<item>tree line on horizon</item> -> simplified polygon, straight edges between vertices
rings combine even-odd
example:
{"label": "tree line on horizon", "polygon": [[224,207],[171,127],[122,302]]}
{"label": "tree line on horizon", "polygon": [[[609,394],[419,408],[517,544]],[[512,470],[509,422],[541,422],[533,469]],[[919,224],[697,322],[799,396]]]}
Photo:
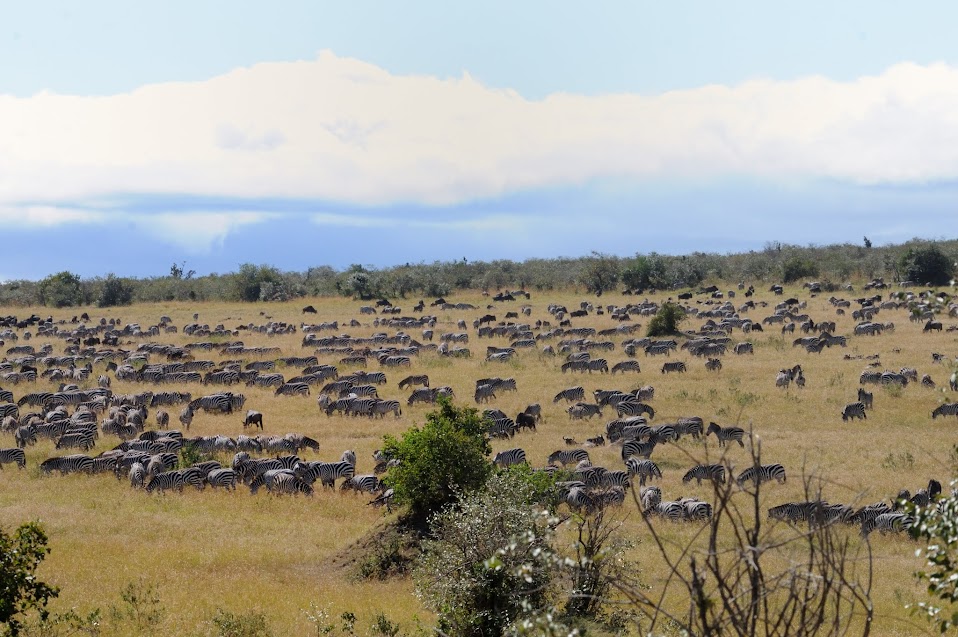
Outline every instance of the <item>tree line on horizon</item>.
{"label": "tree line on horizon", "polygon": [[304,271],[283,271],[273,265],[244,263],[235,272],[198,276],[183,263],[173,263],[169,272],[160,276],[137,278],[109,274],[86,279],[68,270],[50,275],[39,281],[17,280],[0,283],[0,305],[66,307],[85,305],[120,306],[138,302],[203,301],[234,301],[253,302],[284,301],[307,296],[346,296],[364,300],[382,298],[397,299],[447,296],[461,290],[512,290],[541,291],[574,289],[593,294],[625,290],[636,293],[693,288],[712,283],[791,283],[804,280],[820,280],[826,289],[836,289],[843,283],[883,278],[890,282],[912,281],[916,285],[946,286],[952,284],[958,260],[958,239],[932,241],[914,239],[906,243],[876,247],[866,236],[862,245],[799,246],[769,241],[762,250],[727,254],[696,252],[684,255],[666,255],[653,252],[624,257],[595,252],[581,257],[534,258],[519,262],[507,260],[410,263],[383,268],[354,264],[340,271],[324,264]]}

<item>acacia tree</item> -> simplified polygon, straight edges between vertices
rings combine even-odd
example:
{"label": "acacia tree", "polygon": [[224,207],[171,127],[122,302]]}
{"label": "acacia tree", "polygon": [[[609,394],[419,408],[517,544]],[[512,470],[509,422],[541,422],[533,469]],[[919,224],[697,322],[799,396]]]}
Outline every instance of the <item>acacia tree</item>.
{"label": "acacia tree", "polygon": [[952,278],[954,273],[953,261],[934,243],[922,246],[909,248],[899,261],[900,270],[906,278],[919,284],[942,285],[948,284]]}
{"label": "acacia tree", "polygon": [[0,623],[6,624],[9,634],[14,636],[19,635],[22,626],[17,616],[32,608],[37,608],[43,612],[50,598],[57,598],[58,589],[37,579],[36,571],[42,561],[50,551],[47,545],[47,538],[39,523],[31,522],[22,525],[10,536],[0,528]]}
{"label": "acacia tree", "polygon": [[39,287],[40,296],[44,305],[60,308],[64,307],[81,305],[83,296],[80,276],[68,271],[64,271],[48,276],[40,282]]}

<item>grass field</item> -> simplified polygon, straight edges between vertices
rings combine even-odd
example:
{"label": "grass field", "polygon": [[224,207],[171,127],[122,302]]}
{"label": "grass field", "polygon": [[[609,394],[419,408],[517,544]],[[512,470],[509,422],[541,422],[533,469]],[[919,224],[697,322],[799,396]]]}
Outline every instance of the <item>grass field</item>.
{"label": "grass field", "polygon": [[[806,312],[815,320],[837,320],[837,334],[848,335],[848,345],[810,354],[791,344],[800,334],[782,336],[779,326],[767,326],[765,333],[732,333],[733,342],[752,341],[755,355],[725,355],[720,373],[706,372],[703,361],[681,350],[669,359],[686,361],[688,373],[661,375],[662,357],[637,356],[642,373],[624,375],[560,373],[562,358],[524,349],[509,363],[484,362],[485,345],[508,346],[506,339],[477,339],[471,324],[491,301],[477,293],[457,295],[450,301],[474,303],[479,309],[438,311],[436,333],[457,331],[456,321],[466,319],[473,358],[451,360],[426,351],[413,361],[412,369],[385,370],[389,381],[379,396],[402,401],[402,417],[370,420],[324,415],[311,397],[274,397],[272,390],[241,386],[248,407],[263,412],[266,434],[301,432],[320,441],[320,452],[303,451],[303,458],[334,460],[347,448],[358,453],[357,473],[372,473],[372,454],[387,433],[396,434],[423,420],[431,405],[405,406],[410,390],[399,390],[396,383],[408,373],[428,373],[433,386],[452,385],[459,403],[471,405],[475,379],[493,376],[516,378],[519,392],[502,394],[491,404],[513,416],[534,401],[542,404],[544,420],[536,433],[522,433],[512,440],[493,442],[494,451],[520,445],[536,467],[569,436],[581,442],[601,432],[615,413],[575,422],[551,399],[560,389],[582,384],[588,399],[596,388],[630,390],[642,385],[654,385],[655,424],[686,416],[752,428],[761,441],[762,461],[783,463],[790,479],[763,490],[766,506],[803,499],[802,474],[823,477],[827,500],[859,505],[892,498],[902,487],[915,491],[934,477],[946,485],[955,472],[958,419],[930,417],[932,409],[955,394],[946,390],[952,367],[932,363],[931,352],[958,355],[958,332],[922,333],[922,324],[910,322],[905,310],[882,310],[875,319],[897,326],[880,336],[854,336],[852,315],[838,316],[824,294],[814,298],[796,287],[785,292],[808,302]],[[263,612],[276,635],[317,634],[306,611],[326,607],[335,620],[343,611],[354,612],[363,628],[381,611],[409,632],[433,619],[417,602],[410,579],[359,580],[332,559],[386,519],[383,512],[366,505],[368,497],[320,490],[311,498],[206,491],[150,496],[110,476],[40,476],[39,462],[58,453],[48,440],[28,449],[28,468],[22,472],[7,466],[0,476],[0,522],[8,529],[28,519],[43,522],[53,551],[40,569],[42,578],[62,588],[55,609],[103,610],[102,634],[139,634],[134,622],[110,619],[110,607],[124,608],[120,593],[131,584],[154,591],[164,612],[156,628],[170,634],[216,634],[210,620],[217,610]],[[199,311],[200,322],[232,327],[271,320],[294,323],[339,320],[341,333],[360,336],[396,330],[371,324],[375,317],[359,314],[360,302],[337,298],[308,298],[285,304],[177,304],[55,310],[52,318],[68,320],[83,311],[148,326],[167,314],[181,328]],[[876,634],[909,636],[926,628],[903,607],[924,597],[913,575],[921,566],[907,537],[873,535]],[[931,375],[939,389],[926,389],[912,382],[902,390],[873,387],[876,402],[866,421],[842,422],[842,407],[854,401],[866,360],[844,358],[879,354],[882,370],[910,367]],[[663,470],[662,491],[667,499],[695,495],[708,500],[710,489],[680,482],[693,457],[719,457],[714,437],[703,443],[685,439],[657,450],[652,457]],[[634,556],[641,562],[641,579],[654,590],[666,574],[635,511],[623,527],[637,543]],[[240,415],[216,416],[198,412],[189,435],[244,434]],[[301,345],[302,333],[274,337],[243,331],[237,338],[249,346],[279,346],[287,357],[313,354]],[[545,309],[550,302],[577,308],[584,294],[532,293],[530,322],[555,319]],[[775,388],[777,370],[801,363],[808,383],[804,388]],[[687,543],[698,527],[656,522],[670,542]],[[593,464],[621,468],[618,446],[590,449]],[[781,298],[761,292],[754,299],[770,303],[745,315],[759,323]],[[611,318],[594,314],[573,320],[573,326],[614,327]],[[35,384],[3,385],[16,395],[57,387],[42,379]],[[49,308],[0,308],[0,315],[51,315]],[[113,380],[114,393],[133,393],[156,388]],[[3,346],[52,343],[57,354],[63,350],[62,340],[37,337]],[[195,340],[180,332],[151,339],[182,345]],[[615,351],[594,354],[615,363],[626,359],[617,336]],[[728,453],[732,463],[744,468],[748,453],[734,445]],[[638,299],[610,294],[599,299],[602,304],[623,305]],[[222,388],[195,386],[161,388],[191,391],[195,397]],[[107,435],[99,440],[96,451],[111,449],[119,440]],[[491,312],[501,318],[518,303],[497,304]],[[691,318],[681,328],[697,329],[705,319]],[[318,310],[317,316],[299,313],[309,303]],[[197,358],[224,359],[219,353],[197,353]],[[13,437],[4,433],[0,446],[13,446]],[[128,341],[120,346],[133,350],[141,341]],[[339,357],[320,357],[320,362],[336,364]],[[405,317],[416,301],[405,300]],[[353,317],[363,326],[347,327]],[[291,378],[297,370],[279,370]]]}

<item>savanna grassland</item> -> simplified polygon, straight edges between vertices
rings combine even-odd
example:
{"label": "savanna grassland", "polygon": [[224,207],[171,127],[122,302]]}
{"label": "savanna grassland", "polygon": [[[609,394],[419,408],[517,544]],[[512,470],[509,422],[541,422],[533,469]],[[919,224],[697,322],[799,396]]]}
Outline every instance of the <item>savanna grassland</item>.
{"label": "savanna grassland", "polygon": [[[880,336],[853,336],[854,318],[838,315],[825,294],[814,297],[794,286],[781,297],[760,290],[752,300],[769,303],[742,314],[756,322],[773,313],[773,305],[791,294],[808,303],[805,311],[815,321],[834,320],[849,344],[810,354],[791,344],[801,333],[782,335],[779,326],[766,326],[764,333],[732,333],[732,342],[752,341],[754,355],[725,354],[721,372],[706,372],[703,360],[680,350],[667,359],[687,362],[687,374],[660,374],[665,357],[637,357],[643,370],[639,374],[560,373],[563,357],[542,355],[543,342],[506,363],[485,362],[485,345],[509,346],[508,339],[477,339],[472,324],[492,301],[478,293],[454,295],[449,301],[473,303],[477,310],[424,309],[438,318],[435,334],[458,331],[457,320],[467,321],[472,359],[450,359],[427,350],[414,359],[411,369],[385,369],[389,383],[380,388],[379,397],[401,400],[403,416],[372,419],[328,416],[317,407],[315,386],[310,397],[275,397],[271,388],[232,387],[246,395],[246,407],[263,412],[266,434],[300,432],[321,442],[320,452],[302,451],[303,459],[337,460],[346,448],[358,453],[357,473],[371,473],[384,434],[396,435],[422,421],[432,405],[405,405],[411,389],[398,390],[397,382],[410,373],[428,373],[432,386],[453,386],[457,403],[471,405],[475,379],[494,376],[516,378],[518,393],[502,393],[490,404],[513,416],[531,403],[542,403],[543,419],[536,433],[521,432],[513,440],[493,441],[493,451],[522,446],[532,466],[543,466],[550,452],[565,447],[563,437],[583,441],[602,432],[614,410],[590,420],[570,421],[565,402],[553,404],[552,397],[567,386],[583,385],[588,400],[595,388],[627,390],[654,385],[655,425],[685,416],[751,428],[761,443],[762,461],[784,464],[788,482],[763,488],[764,507],[805,499],[802,475],[822,481],[827,501],[861,505],[891,498],[901,489],[917,490],[934,477],[946,485],[955,473],[958,421],[953,417],[931,419],[931,410],[954,394],[947,389],[951,366],[932,363],[932,352],[944,353],[950,362],[958,355],[958,332],[922,333],[922,323],[910,322],[906,310],[882,310],[875,319],[896,324]],[[49,536],[51,552],[39,575],[62,589],[54,609],[103,610],[102,635],[141,633],[134,619],[112,619],[110,608],[129,609],[121,594],[130,587],[155,594],[153,608],[161,610],[151,630],[182,635],[215,633],[211,618],[220,609],[236,613],[263,612],[276,635],[318,634],[308,615],[324,607],[334,619],[348,610],[366,627],[380,611],[409,632],[434,620],[418,603],[409,577],[379,581],[356,577],[356,564],[342,566],[348,547],[391,517],[368,504],[369,496],[317,489],[314,497],[278,497],[240,487],[236,493],[191,490],[151,496],[110,475],[40,475],[39,462],[59,453],[47,439],[27,449],[27,470],[6,467],[0,476],[0,522],[8,529],[28,520],[41,520]],[[340,332],[360,337],[396,329],[373,325],[374,316],[358,314],[361,302],[335,298],[305,298],[292,303],[251,304],[203,303],[142,304],[114,309],[72,308],[51,311],[56,322],[87,311],[94,320],[104,315],[148,327],[167,314],[180,329],[198,312],[199,322],[230,327],[273,320],[294,323],[339,320]],[[872,534],[874,565],[875,634],[910,635],[927,628],[905,610],[905,604],[923,599],[923,590],[912,574],[922,566],[908,537]],[[659,484],[667,500],[691,495],[710,500],[711,488],[681,481],[693,459],[719,459],[721,452],[714,437],[703,442],[686,439],[657,448],[652,457],[665,474]],[[938,390],[910,383],[903,389],[868,386],[876,395],[866,421],[842,422],[842,407],[856,400],[860,374],[876,353],[884,370],[911,367],[934,378]],[[641,581],[655,591],[667,573],[634,506],[626,504],[624,532],[634,540]],[[533,310],[523,322],[556,321],[546,310],[550,302],[577,308],[585,295],[572,292],[533,293],[531,300],[497,304],[489,311],[500,319],[526,302]],[[214,415],[199,411],[187,435],[242,434],[242,414]],[[306,356],[314,352],[301,346],[302,333],[272,337],[243,330],[234,338],[250,346],[281,347],[285,356]],[[224,388],[193,385],[156,387],[113,379],[114,393],[181,390],[198,396]],[[682,545],[696,540],[698,525],[654,521],[667,541]],[[776,372],[799,363],[805,371],[806,387],[776,388]],[[622,468],[619,446],[590,448],[592,464]],[[181,332],[150,338],[120,340],[128,351],[147,341],[185,344],[197,341]],[[57,384],[41,381],[2,386],[18,398],[29,391],[55,390]],[[572,320],[575,327],[611,328],[619,323],[596,313]],[[612,294],[586,299],[598,305],[623,305],[640,299]],[[0,308],[0,315],[51,315],[49,308]],[[613,364],[627,359],[616,335],[614,352],[593,352]],[[727,451],[730,463],[744,469],[748,452],[734,445]],[[53,343],[55,354],[63,352],[63,340],[37,337],[16,345]],[[111,449],[120,440],[102,435],[94,452]],[[680,328],[697,330],[705,319],[689,317]],[[707,295],[697,295],[688,303],[705,310]],[[410,317],[414,299],[397,302]],[[196,355],[218,361],[228,357],[215,352]],[[13,446],[13,436],[3,433],[0,446]],[[305,316],[300,310],[311,303],[319,313]],[[321,356],[319,362],[337,364],[340,356]],[[835,294],[853,300],[862,292]],[[288,378],[300,369],[278,369]],[[958,322],[943,315],[945,326]],[[649,297],[664,302],[667,293]],[[339,364],[341,374],[355,369]],[[354,317],[362,326],[348,327]]]}

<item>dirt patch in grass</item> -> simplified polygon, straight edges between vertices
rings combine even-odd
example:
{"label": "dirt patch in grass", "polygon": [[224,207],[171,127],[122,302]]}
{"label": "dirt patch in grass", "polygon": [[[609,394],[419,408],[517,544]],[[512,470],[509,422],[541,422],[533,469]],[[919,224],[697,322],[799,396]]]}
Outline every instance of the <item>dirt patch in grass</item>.
{"label": "dirt patch in grass", "polygon": [[332,556],[329,562],[331,568],[345,573],[357,579],[385,579],[405,576],[414,565],[421,552],[421,541],[425,536],[426,528],[405,518],[398,518],[381,523],[362,537]]}

